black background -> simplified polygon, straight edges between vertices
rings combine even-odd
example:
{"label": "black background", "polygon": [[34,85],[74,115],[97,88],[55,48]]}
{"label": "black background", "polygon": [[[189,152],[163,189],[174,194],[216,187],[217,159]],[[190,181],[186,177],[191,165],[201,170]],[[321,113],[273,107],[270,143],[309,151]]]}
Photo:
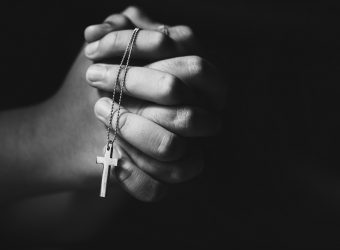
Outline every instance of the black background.
{"label": "black background", "polygon": [[[155,19],[170,25],[183,23],[191,26],[207,49],[207,57],[219,67],[225,76],[228,86],[227,110],[223,114],[224,128],[220,136],[210,143],[207,154],[208,164],[204,174],[193,182],[178,188],[179,193],[170,196],[158,204],[147,204],[136,202],[133,211],[129,211],[111,228],[103,228],[104,235],[85,240],[81,244],[94,244],[103,238],[114,247],[116,237],[122,242],[132,240],[138,245],[177,247],[209,247],[213,250],[213,244],[222,243],[228,247],[293,247],[321,247],[340,246],[339,238],[340,182],[337,140],[339,124],[338,120],[339,80],[338,6],[319,1],[314,3],[278,1],[274,3],[258,1],[135,1],[97,1],[41,1],[1,1],[1,26],[0,109],[7,109],[40,102],[53,94],[61,84],[83,42],[83,30],[88,25],[101,22],[108,15],[122,10],[131,3],[142,7]],[[34,244],[39,239],[32,239],[27,235],[21,237]]]}

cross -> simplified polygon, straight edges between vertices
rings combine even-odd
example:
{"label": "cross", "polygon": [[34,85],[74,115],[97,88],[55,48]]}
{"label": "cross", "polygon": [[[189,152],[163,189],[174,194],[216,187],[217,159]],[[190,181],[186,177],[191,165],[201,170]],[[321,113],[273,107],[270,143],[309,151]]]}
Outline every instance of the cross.
{"label": "cross", "polygon": [[105,146],[105,153],[104,157],[101,157],[97,156],[96,163],[98,164],[102,164],[103,166],[103,170],[101,183],[100,196],[101,197],[105,198],[106,194],[106,190],[107,182],[109,177],[110,167],[112,167],[117,166],[118,160],[117,158],[112,158],[113,156],[113,145],[111,144],[107,145],[109,146]]}

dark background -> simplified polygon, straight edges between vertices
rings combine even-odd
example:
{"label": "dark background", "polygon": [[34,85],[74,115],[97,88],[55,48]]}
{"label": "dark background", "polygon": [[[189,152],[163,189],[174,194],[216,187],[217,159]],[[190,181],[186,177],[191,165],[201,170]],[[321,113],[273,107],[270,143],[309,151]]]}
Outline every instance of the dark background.
{"label": "dark background", "polygon": [[[339,6],[322,1],[308,3],[296,1],[292,3],[285,1],[266,2],[260,1],[134,1],[98,1],[21,1],[2,1],[0,5],[1,27],[0,108],[5,109],[37,103],[51,96],[58,88],[83,43],[83,30],[88,25],[101,22],[108,15],[122,10],[127,6],[134,3],[142,7],[155,19],[168,24],[189,24],[207,49],[207,57],[221,69],[229,86],[227,109],[223,115],[225,125],[222,134],[208,145],[207,157],[208,165],[203,176],[188,184],[178,188],[179,193],[170,196],[158,204],[146,204],[135,201],[134,209],[109,228],[102,229],[104,236],[98,235],[91,239],[84,239],[83,244],[94,244],[103,238],[114,247],[116,238],[121,242],[133,240],[138,245],[177,247],[209,247],[214,250],[213,244],[222,243],[228,247],[329,247],[340,246],[340,216],[340,182],[337,140],[338,136],[339,64],[338,20]],[[25,234],[24,239],[32,244],[38,241]]]}

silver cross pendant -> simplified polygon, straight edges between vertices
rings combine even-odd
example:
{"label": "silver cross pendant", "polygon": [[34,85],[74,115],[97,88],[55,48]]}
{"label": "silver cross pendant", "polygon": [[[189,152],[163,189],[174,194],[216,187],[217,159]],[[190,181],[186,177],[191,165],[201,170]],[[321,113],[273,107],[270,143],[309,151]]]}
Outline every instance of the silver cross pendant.
{"label": "silver cross pendant", "polygon": [[106,194],[107,183],[109,178],[110,172],[110,168],[113,167],[117,166],[118,160],[115,150],[113,150],[113,145],[114,144],[110,143],[105,147],[105,153],[104,157],[101,157],[97,156],[96,163],[98,164],[102,164],[103,166],[103,170],[101,183],[100,196],[101,197],[105,198]]}

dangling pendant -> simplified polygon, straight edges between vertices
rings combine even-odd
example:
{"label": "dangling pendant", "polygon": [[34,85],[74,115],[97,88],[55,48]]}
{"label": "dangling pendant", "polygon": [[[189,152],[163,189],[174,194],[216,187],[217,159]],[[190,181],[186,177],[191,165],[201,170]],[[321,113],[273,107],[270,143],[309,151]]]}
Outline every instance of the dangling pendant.
{"label": "dangling pendant", "polygon": [[100,197],[101,197],[105,198],[106,194],[107,184],[109,178],[110,172],[110,168],[113,167],[117,166],[118,162],[118,156],[117,152],[113,148],[113,144],[111,140],[105,147],[105,152],[104,157],[101,157],[97,156],[96,164],[102,164],[103,166],[102,178],[101,183],[100,193]]}
{"label": "dangling pendant", "polygon": [[[110,131],[112,127],[112,122],[114,111],[114,107],[116,91],[116,86],[119,81],[120,84],[119,78],[121,70],[125,68],[123,81],[121,85],[120,92],[118,106],[116,122],[116,128],[118,128],[118,125],[120,114],[121,103],[123,94],[123,90],[122,86],[125,86],[125,81],[128,67],[130,58],[135,40],[138,33],[140,29],[139,28],[135,28],[125,51],[121,61],[116,79],[114,86],[114,89],[112,97],[112,103],[109,124],[107,127],[107,138],[108,142],[104,150],[104,157],[97,156],[96,164],[103,164],[103,170],[101,183],[100,196],[101,197],[105,198],[106,194],[107,183],[109,178],[110,172],[110,168],[117,166],[118,162],[119,156],[118,152],[114,149],[113,150],[113,145],[117,135],[117,130],[114,131],[113,138],[114,139],[110,140]],[[123,63],[126,58],[126,64],[124,68]]]}

